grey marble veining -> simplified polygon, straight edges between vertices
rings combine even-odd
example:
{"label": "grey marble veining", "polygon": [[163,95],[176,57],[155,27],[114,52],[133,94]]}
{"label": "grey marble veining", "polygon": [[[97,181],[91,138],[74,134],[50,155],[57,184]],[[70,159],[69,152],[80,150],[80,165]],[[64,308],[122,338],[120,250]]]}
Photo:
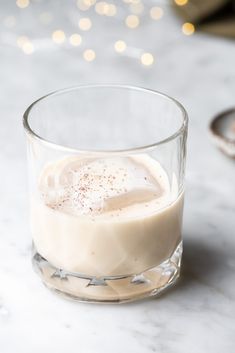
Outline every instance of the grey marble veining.
{"label": "grey marble veining", "polygon": [[[219,353],[223,352],[234,353],[235,347],[235,162],[227,158],[214,147],[209,139],[208,124],[212,116],[223,109],[235,106],[235,42],[199,34],[189,37],[179,38],[174,34],[179,23],[172,13],[168,19],[168,33],[158,40],[155,47],[150,43],[157,62],[150,68],[145,68],[130,58],[108,55],[101,60],[98,55],[94,63],[86,63],[79,58],[76,49],[38,50],[31,55],[25,55],[17,48],[8,44],[2,39],[0,47],[0,165],[1,174],[0,193],[0,352],[5,353],[23,352],[28,353],[50,352],[89,353],[109,352],[148,353],[152,352],[171,353]],[[22,112],[37,97],[58,88],[90,82],[121,82],[153,88],[171,95],[180,100],[189,112],[190,122],[188,145],[187,182],[184,221],[184,254],[182,275],[178,285],[160,298],[119,306],[86,305],[63,300],[46,290],[32,270],[30,260],[30,235],[28,221],[27,176],[25,143],[21,120]],[[142,41],[151,41],[143,35]]]}

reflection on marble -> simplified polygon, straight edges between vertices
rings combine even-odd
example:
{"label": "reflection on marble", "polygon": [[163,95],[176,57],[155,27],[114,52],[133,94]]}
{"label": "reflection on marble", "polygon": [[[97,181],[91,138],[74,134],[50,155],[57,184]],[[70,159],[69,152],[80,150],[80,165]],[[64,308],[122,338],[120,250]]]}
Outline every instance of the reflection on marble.
{"label": "reflection on marble", "polygon": [[[110,57],[103,62],[98,59],[91,64],[78,60],[76,51],[37,52],[27,56],[15,47],[0,45],[0,110],[1,114],[0,137],[0,159],[1,173],[0,198],[0,353],[27,352],[85,353],[114,352],[143,353],[155,352],[168,353],[219,353],[224,352],[233,353],[235,348],[235,233],[235,162],[227,158],[211,144],[207,128],[210,118],[217,112],[235,105],[234,93],[235,89],[235,49],[234,42],[197,34],[192,37],[170,42],[163,39],[155,48],[156,64],[150,68],[135,64],[127,58]],[[26,155],[21,119],[25,107],[38,96],[57,88],[91,82],[123,82],[153,88],[169,94],[182,101],[189,113],[190,123],[187,174],[187,186],[184,223],[184,256],[182,276],[177,286],[160,298],[119,306],[86,305],[63,300],[45,289],[33,272],[30,261],[30,236],[28,222],[28,213]],[[178,25],[173,15],[168,29],[173,33]],[[147,48],[148,38],[142,38]]]}

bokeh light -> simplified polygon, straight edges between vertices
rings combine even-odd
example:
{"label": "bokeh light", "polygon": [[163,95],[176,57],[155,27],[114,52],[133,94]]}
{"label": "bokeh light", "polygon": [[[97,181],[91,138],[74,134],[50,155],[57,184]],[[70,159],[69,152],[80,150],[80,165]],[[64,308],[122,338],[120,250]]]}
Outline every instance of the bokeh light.
{"label": "bokeh light", "polygon": [[29,41],[29,38],[26,36],[20,36],[19,38],[18,36],[17,43],[18,47],[22,48],[22,47],[25,43]]}
{"label": "bokeh light", "polygon": [[164,13],[163,9],[161,7],[155,6],[151,8],[150,11],[150,17],[155,20],[158,20],[162,18]]}
{"label": "bokeh light", "polygon": [[121,53],[125,51],[127,46],[125,42],[126,41],[120,40],[119,40],[115,42],[114,47],[115,51],[119,53]]}
{"label": "bokeh light", "polygon": [[152,54],[148,52],[144,53],[141,56],[141,63],[145,66],[151,66],[153,64],[154,60],[154,58]]}
{"label": "bokeh light", "polygon": [[96,2],[96,0],[77,0],[77,6],[80,10],[85,11],[89,10],[91,6],[93,6]]}
{"label": "bokeh light", "polygon": [[91,62],[96,58],[96,55],[94,50],[90,49],[86,49],[83,53],[83,57],[86,61]]}
{"label": "bokeh light", "polygon": [[107,10],[106,9],[108,8],[108,4],[106,2],[102,1],[101,2],[97,2],[95,6],[95,9],[96,13],[100,15],[104,15],[105,14]]}
{"label": "bokeh light", "polygon": [[90,30],[91,26],[92,28],[92,23],[90,19],[87,17],[82,18],[80,19],[78,24],[80,29],[84,31],[86,31]]}
{"label": "bokeh light", "polygon": [[105,14],[108,16],[115,16],[117,12],[117,9],[115,5],[113,4],[109,4]]}
{"label": "bokeh light", "polygon": [[34,52],[34,48],[33,44],[29,41],[25,42],[22,46],[22,49],[24,53],[29,55],[33,53]]}
{"label": "bokeh light", "polygon": [[110,4],[104,1],[100,1],[102,2],[97,2],[95,6],[95,10],[97,14],[102,15],[111,16],[115,16],[117,12],[117,8],[114,4]]}
{"label": "bokeh light", "polygon": [[84,4],[91,7],[92,6],[96,3],[96,0],[83,0]]}
{"label": "bokeh light", "polygon": [[90,6],[85,4],[83,0],[78,0],[77,3],[77,7],[82,11],[87,11],[90,7]]}
{"label": "bokeh light", "polygon": [[23,9],[29,6],[30,3],[29,0],[17,0],[16,3],[16,4],[19,8]]}
{"label": "bokeh light", "polygon": [[[158,26],[159,31],[156,37],[161,33],[160,23],[155,25],[153,21],[159,21],[165,15],[166,21],[160,21],[164,27],[168,18],[168,8],[165,4],[165,0],[153,1],[149,2],[141,0],[121,0],[117,2],[113,0],[74,0],[75,6],[78,5],[74,12],[74,5],[66,15],[71,25],[68,33],[65,34],[65,28],[57,29],[58,17],[53,7],[39,9],[35,16],[35,25],[41,26],[41,35],[38,42],[33,31],[30,39],[24,35],[26,31],[22,31],[13,36],[8,38],[9,43],[13,41],[26,54],[30,54],[37,50],[45,47],[43,43],[42,38],[44,39],[47,31],[53,42],[59,45],[67,41],[70,46],[77,47],[84,43],[84,48],[82,45],[81,57],[88,62],[94,60],[98,57],[102,56],[98,54],[98,48],[93,47],[92,41],[96,36],[96,31],[90,31],[87,38],[84,32],[90,30],[98,20],[97,15],[111,17],[116,17],[115,21],[100,19],[104,24],[104,28],[111,28],[112,24],[124,32],[122,37],[117,32],[115,36],[110,34],[110,41],[107,45],[107,48],[112,49],[112,55],[118,54],[127,56],[129,60],[137,60],[139,65],[150,66],[155,62],[155,52],[151,53],[151,46],[147,49],[140,39],[136,43],[131,41],[127,45],[125,37],[132,31],[135,38],[139,32],[142,39],[141,30],[145,31],[145,25],[150,26],[153,34],[156,26]],[[17,30],[22,16],[27,16],[31,11],[22,11],[18,10],[16,15],[9,13],[6,17],[2,19],[2,24],[7,28]],[[195,25],[189,22],[181,23],[178,27],[182,37],[192,35],[195,31]],[[23,9],[29,7],[33,10],[33,6],[37,3],[42,3],[42,0],[14,0],[13,5]],[[190,2],[187,0],[171,0],[178,6],[184,6]],[[134,29],[138,29],[136,35]],[[102,27],[98,25],[97,30]],[[106,54],[104,49],[102,55]],[[81,12],[91,10],[88,12]]]}
{"label": "bokeh light", "polygon": [[81,35],[80,35],[76,33],[72,34],[69,38],[69,41],[71,45],[76,46],[78,46],[82,43],[82,39]]}
{"label": "bokeh light", "polygon": [[125,23],[128,28],[133,29],[137,28],[139,25],[139,17],[135,15],[128,15],[125,20]]}
{"label": "bokeh light", "polygon": [[182,27],[182,31],[185,35],[189,35],[188,36],[193,34],[195,32],[195,28],[193,24],[188,22],[187,22],[183,24]]}
{"label": "bokeh light", "polygon": [[61,30],[57,30],[53,32],[52,35],[52,39],[55,43],[60,44],[62,44],[65,40],[65,35],[64,31]]}
{"label": "bokeh light", "polygon": [[187,4],[188,2],[188,0],[175,0],[175,3],[179,6],[183,6]]}

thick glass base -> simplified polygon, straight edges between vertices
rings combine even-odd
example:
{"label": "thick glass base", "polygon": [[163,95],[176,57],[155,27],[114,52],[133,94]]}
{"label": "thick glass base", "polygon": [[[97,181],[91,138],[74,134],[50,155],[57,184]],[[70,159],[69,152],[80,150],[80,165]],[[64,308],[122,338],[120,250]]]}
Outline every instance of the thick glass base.
{"label": "thick glass base", "polygon": [[36,251],[32,260],[35,269],[42,279],[43,282],[48,288],[65,297],[83,302],[104,303],[121,303],[128,302],[148,297],[159,295],[164,290],[173,285],[179,276],[182,252],[182,243],[180,243],[171,257],[158,266],[148,270],[140,274],[136,274],[129,276],[122,276],[92,277],[77,273],[68,272],[62,269],[58,269],[53,266]]}

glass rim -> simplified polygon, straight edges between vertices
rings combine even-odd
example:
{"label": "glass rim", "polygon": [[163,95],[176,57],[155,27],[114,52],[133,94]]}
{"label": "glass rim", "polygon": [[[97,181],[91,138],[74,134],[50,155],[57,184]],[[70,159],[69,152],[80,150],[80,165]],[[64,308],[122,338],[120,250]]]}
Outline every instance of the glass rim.
{"label": "glass rim", "polygon": [[[39,98],[32,103],[26,110],[23,115],[23,124],[25,131],[28,136],[33,138],[38,141],[42,144],[48,147],[61,151],[73,153],[88,154],[114,154],[139,153],[153,150],[156,147],[168,143],[176,138],[186,130],[188,125],[188,115],[185,109],[182,104],[175,99],[170,96],[159,91],[147,88],[129,85],[119,84],[89,84],[85,85],[77,85],[62,89],[56,90],[45,95]],[[129,148],[123,149],[104,150],[84,149],[79,149],[73,148],[59,144],[55,143],[40,136],[30,127],[29,118],[30,120],[30,114],[35,105],[40,102],[52,96],[55,96],[72,91],[79,90],[86,88],[109,88],[126,89],[134,91],[138,91],[156,95],[162,97],[175,104],[180,110],[182,114],[182,122],[179,128],[174,133],[163,139],[155,142],[151,144]]]}

